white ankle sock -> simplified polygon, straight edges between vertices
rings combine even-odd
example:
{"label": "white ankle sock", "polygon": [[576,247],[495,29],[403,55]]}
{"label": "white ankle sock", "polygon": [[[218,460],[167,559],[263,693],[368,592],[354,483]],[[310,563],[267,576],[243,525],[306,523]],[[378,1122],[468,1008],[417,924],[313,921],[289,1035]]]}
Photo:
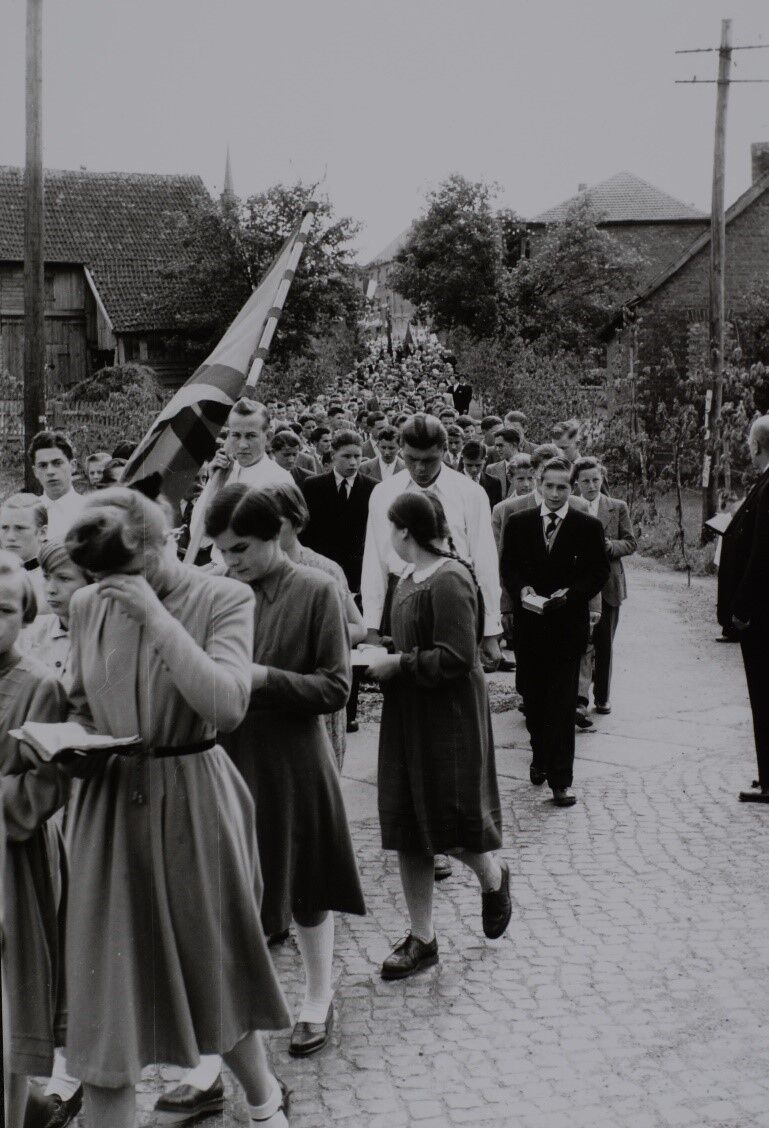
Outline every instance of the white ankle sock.
{"label": "white ankle sock", "polygon": [[217,1055],[202,1055],[199,1064],[182,1077],[180,1084],[188,1084],[203,1092],[211,1088],[222,1070],[222,1058]]}
{"label": "white ankle sock", "polygon": [[67,1074],[64,1055],[61,1049],[57,1048],[54,1052],[54,1061],[52,1074],[45,1089],[45,1096],[57,1095],[65,1102],[69,1100],[80,1087],[81,1083],[79,1079],[73,1078]]}
{"label": "white ankle sock", "polygon": [[262,1105],[256,1106],[248,1104],[247,1108],[251,1122],[268,1124],[270,1128],[287,1128],[288,1123],[281,1108],[283,1098],[281,1089],[277,1079],[273,1077],[273,1089],[269,1097]]}
{"label": "white ankle sock", "polygon": [[314,927],[307,927],[296,925],[298,947],[302,956],[305,971],[306,983],[305,998],[301,1008],[298,1021],[316,1023],[324,1023],[333,997],[331,981],[332,973],[334,938],[334,922],[333,913],[329,912],[324,922]]}

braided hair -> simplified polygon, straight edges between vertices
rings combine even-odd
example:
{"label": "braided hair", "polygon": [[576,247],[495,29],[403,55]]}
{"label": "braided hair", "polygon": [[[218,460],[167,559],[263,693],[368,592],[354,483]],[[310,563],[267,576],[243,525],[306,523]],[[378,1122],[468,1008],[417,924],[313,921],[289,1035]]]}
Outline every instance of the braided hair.
{"label": "braided hair", "polygon": [[[439,499],[430,492],[406,492],[395,498],[388,511],[388,518],[396,528],[407,530],[421,548],[434,556],[454,560],[463,565],[470,574],[476,591],[478,610],[477,642],[483,637],[485,610],[483,597],[472,562],[459,555],[450,532],[443,507]],[[436,541],[447,541],[448,551],[439,547]]]}

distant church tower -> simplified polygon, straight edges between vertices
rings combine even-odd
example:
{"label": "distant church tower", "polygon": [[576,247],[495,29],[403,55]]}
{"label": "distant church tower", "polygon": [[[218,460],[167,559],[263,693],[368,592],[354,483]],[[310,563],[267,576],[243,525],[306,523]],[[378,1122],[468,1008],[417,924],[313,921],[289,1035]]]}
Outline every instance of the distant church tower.
{"label": "distant church tower", "polygon": [[222,203],[232,203],[236,200],[233,182],[230,153],[229,144],[226,153],[226,162],[224,184],[223,190],[221,196]]}

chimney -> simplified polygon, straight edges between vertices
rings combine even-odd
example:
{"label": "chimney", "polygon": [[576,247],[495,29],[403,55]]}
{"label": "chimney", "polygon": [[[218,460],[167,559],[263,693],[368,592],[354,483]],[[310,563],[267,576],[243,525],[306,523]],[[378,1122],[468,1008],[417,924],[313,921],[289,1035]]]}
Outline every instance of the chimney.
{"label": "chimney", "polygon": [[755,183],[769,172],[769,142],[759,142],[751,144],[751,161],[752,183]]}

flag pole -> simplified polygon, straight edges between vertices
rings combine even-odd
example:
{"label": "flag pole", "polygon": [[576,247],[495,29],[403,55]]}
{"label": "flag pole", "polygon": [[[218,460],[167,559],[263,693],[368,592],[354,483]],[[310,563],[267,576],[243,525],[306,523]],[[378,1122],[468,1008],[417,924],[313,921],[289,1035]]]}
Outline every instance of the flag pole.
{"label": "flag pole", "polygon": [[[265,323],[243,390],[255,388],[264,366],[274,334],[314,220],[317,203],[313,201],[306,205],[288,262],[277,290],[275,300]],[[194,508],[190,526],[190,540],[184,556],[184,563],[193,564],[199,552],[204,533],[204,517],[207,507],[222,487],[229,471],[217,468],[209,477],[199,499]]]}

